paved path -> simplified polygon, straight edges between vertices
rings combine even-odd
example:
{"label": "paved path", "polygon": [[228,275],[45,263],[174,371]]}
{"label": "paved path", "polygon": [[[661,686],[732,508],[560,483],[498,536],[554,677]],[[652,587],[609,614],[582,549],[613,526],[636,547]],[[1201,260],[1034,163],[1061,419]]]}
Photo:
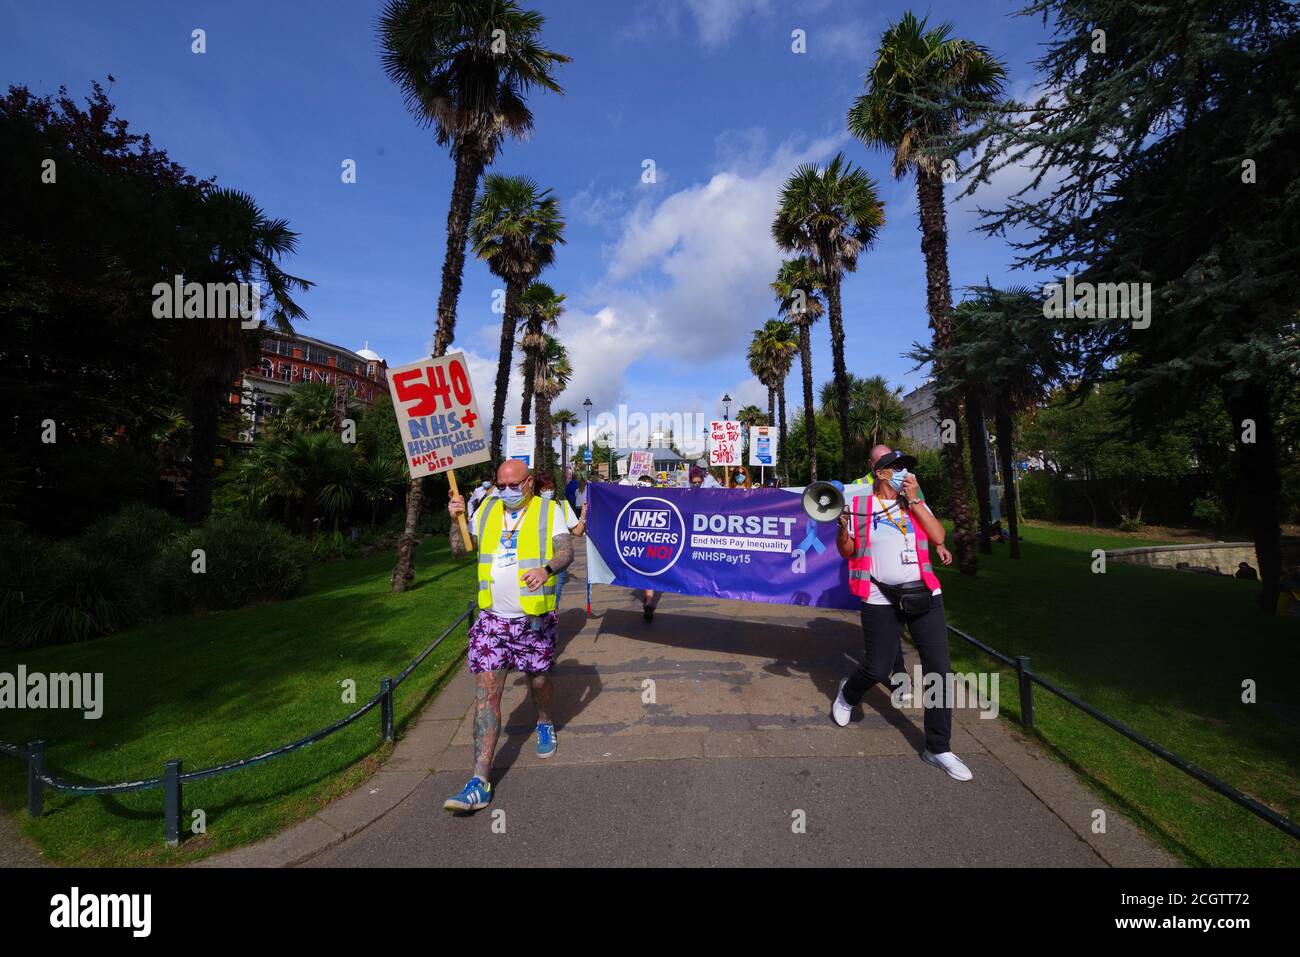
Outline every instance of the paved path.
{"label": "paved path", "polygon": [[[554,673],[559,750],[549,761],[536,758],[533,709],[522,676],[511,676],[503,702],[504,729],[495,764],[495,800],[473,817],[442,812],[441,801],[464,783],[472,766],[472,680],[467,669],[457,675],[368,784],[275,839],[203,862],[209,865],[411,866],[502,865],[650,865],[1141,866],[1177,863],[1004,720],[981,719],[976,711],[957,712],[952,746],[975,773],[973,782],[956,782],[918,759],[923,743],[920,712],[895,710],[881,688],[870,693],[850,727],[839,729],[828,720],[829,701],[863,650],[856,613],[664,595],[652,624],[643,622],[636,593],[613,585],[593,588],[593,617],[585,617],[581,559],[561,610],[561,644]],[[1095,808],[1107,808],[1107,834],[1090,832]],[[917,661],[909,645],[908,668]]]}

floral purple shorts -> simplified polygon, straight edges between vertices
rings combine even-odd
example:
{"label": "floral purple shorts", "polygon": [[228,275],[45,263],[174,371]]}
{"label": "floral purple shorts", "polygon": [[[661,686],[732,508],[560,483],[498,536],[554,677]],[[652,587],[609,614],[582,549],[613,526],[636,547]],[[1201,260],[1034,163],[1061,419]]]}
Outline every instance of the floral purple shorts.
{"label": "floral purple shorts", "polygon": [[500,617],[482,609],[469,631],[468,661],[471,672],[476,673],[509,668],[527,673],[545,672],[552,666],[557,634],[557,614],[553,611],[539,618],[540,626],[536,631],[531,626],[532,619],[525,617],[514,619]]}

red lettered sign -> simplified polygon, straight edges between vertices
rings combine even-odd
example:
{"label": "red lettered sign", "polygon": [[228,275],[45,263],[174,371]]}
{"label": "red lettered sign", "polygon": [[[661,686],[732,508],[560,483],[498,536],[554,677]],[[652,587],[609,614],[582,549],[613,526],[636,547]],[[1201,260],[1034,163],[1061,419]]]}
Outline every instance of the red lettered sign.
{"label": "red lettered sign", "polygon": [[412,478],[418,478],[452,469],[489,461],[490,454],[483,424],[479,416],[464,354],[456,353],[437,358],[430,358],[388,370],[388,381],[403,442],[406,461]]}

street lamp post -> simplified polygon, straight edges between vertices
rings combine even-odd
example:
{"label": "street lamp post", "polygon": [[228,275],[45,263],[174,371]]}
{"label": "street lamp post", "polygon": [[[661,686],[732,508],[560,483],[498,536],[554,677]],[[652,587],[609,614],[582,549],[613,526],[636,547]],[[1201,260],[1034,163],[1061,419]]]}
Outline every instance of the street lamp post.
{"label": "street lamp post", "polygon": [[729,394],[725,393],[722,399],[724,406],[724,419],[729,421],[729,406],[732,401],[732,399]]}
{"label": "street lamp post", "polygon": [[[583,403],[586,414],[586,444],[589,455],[592,450],[592,442],[590,430],[590,411],[593,405],[592,400],[588,396]],[[591,460],[594,466],[594,455]]]}

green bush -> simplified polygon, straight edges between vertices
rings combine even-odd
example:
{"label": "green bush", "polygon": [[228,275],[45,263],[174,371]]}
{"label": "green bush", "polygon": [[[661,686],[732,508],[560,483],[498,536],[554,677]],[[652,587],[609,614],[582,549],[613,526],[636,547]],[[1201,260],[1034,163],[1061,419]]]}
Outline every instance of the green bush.
{"label": "green bush", "polygon": [[114,514],[98,520],[79,536],[78,545],[86,554],[117,562],[138,569],[148,565],[165,544],[185,531],[185,522],[167,512],[141,504],[132,504],[124,507]]}
{"label": "green bush", "polygon": [[[310,546],[291,535],[280,525],[231,513],[212,517],[204,527],[188,531],[164,547],[155,561],[154,574],[167,607],[173,610],[210,610],[234,608],[256,601],[286,598],[299,593],[303,586],[305,571],[311,556]],[[193,570],[195,549],[203,549],[204,571],[200,573]]]}
{"label": "green bush", "polygon": [[0,541],[0,647],[19,649],[89,640],[131,626],[147,617],[149,601],[148,585],[138,565],[127,565],[102,555],[86,552],[70,543],[48,541],[25,534],[13,534]]}
{"label": "green bush", "polygon": [[1217,528],[1223,527],[1227,521],[1227,512],[1222,501],[1217,494],[1211,494],[1199,498],[1194,502],[1192,512],[1193,518]]}
{"label": "green bush", "polygon": [[347,559],[357,557],[361,554],[361,548],[359,544],[352,541],[350,535],[345,535],[341,532],[333,532],[319,535],[310,541],[310,549],[312,563],[322,563]]}
{"label": "green bush", "polygon": [[1019,493],[1021,510],[1025,518],[1037,520],[1052,521],[1060,521],[1062,509],[1060,492],[1056,478],[1052,473],[1045,471],[1033,471],[1024,475],[1019,484]]}
{"label": "green bush", "polygon": [[917,465],[915,471],[919,485],[925,497],[926,504],[937,515],[950,517],[951,513],[950,509],[951,499],[946,471],[943,466],[942,457],[938,450],[923,448],[916,452]]}

